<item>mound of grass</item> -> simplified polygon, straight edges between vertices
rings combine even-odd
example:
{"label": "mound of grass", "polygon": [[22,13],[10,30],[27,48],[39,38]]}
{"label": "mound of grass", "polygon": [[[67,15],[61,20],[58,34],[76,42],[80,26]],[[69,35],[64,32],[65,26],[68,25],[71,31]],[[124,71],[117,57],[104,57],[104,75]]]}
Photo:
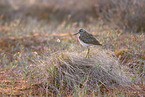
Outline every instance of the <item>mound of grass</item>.
{"label": "mound of grass", "polygon": [[75,52],[71,52],[65,51],[67,52],[62,52],[54,54],[49,58],[48,62],[44,67],[44,69],[42,73],[45,79],[49,79],[53,80],[49,87],[54,88],[55,92],[60,93],[60,92],[63,93],[67,91],[68,94],[73,93],[77,90],[74,89],[78,88],[77,89],[85,88],[87,92],[88,93],[93,91],[94,89],[97,94],[97,92],[96,88],[104,89],[104,88],[108,90],[111,89],[119,87],[129,87],[131,84],[131,77],[125,74],[124,72],[125,72],[123,67],[121,67],[117,60],[105,53],[107,52],[103,51],[100,51],[96,49],[94,49],[90,55],[91,55],[89,59],[84,57],[84,54],[85,56],[86,52],[79,53],[79,54]]}
{"label": "mound of grass", "polygon": [[[51,54],[51,56],[47,56],[47,53],[43,56],[41,56],[36,53],[27,53],[23,54],[23,55],[19,53],[15,55],[16,60],[11,63],[13,67],[10,67],[12,72],[11,73],[11,77],[9,77],[10,81],[3,79],[6,79],[6,77],[2,77],[3,80],[1,80],[2,84],[1,90],[3,91],[2,94],[11,95],[29,95],[27,96],[34,95],[55,95],[59,96],[76,95],[74,94],[78,95],[80,94],[76,94],[82,92],[85,93],[80,95],[92,95],[94,92],[94,95],[98,95],[98,93],[100,93],[118,88],[122,88],[126,89],[130,88],[133,83],[131,81],[133,77],[133,75],[126,74],[127,72],[125,67],[121,66],[117,60],[109,54],[112,52],[105,50],[100,50],[93,48],[95,49],[91,49],[90,55],[90,59],[85,57],[86,51],[85,51],[78,53],[76,51],[72,52],[67,51],[61,51]],[[7,71],[6,76],[10,71]],[[13,79],[17,78],[17,80]]]}

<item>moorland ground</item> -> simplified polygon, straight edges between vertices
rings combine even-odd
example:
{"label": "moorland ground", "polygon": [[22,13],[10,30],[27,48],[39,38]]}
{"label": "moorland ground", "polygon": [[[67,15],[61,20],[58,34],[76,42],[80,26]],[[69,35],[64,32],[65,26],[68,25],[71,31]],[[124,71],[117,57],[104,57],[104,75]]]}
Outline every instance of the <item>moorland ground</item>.
{"label": "moorland ground", "polygon": [[[0,96],[72,96],[77,96],[81,97],[88,96],[139,96],[141,97],[145,95],[145,45],[145,15],[144,0],[131,0],[133,1],[125,0],[84,0],[83,2],[76,0],[72,1],[62,0],[44,0],[43,2],[39,0],[22,1],[8,0],[1,0],[0,3]],[[103,45],[102,47],[94,46],[90,47],[90,58],[85,58],[85,54],[87,53],[87,48],[80,45],[78,38],[72,34],[77,33],[80,28],[82,28],[93,34]]]}

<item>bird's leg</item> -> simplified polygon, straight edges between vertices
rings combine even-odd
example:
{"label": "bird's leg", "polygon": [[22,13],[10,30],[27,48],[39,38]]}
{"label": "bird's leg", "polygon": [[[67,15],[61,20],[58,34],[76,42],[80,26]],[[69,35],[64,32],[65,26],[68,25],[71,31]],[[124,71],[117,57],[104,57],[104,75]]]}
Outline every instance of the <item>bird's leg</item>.
{"label": "bird's leg", "polygon": [[86,57],[90,58],[89,57],[89,53],[90,49],[87,45],[88,51],[86,55]]}

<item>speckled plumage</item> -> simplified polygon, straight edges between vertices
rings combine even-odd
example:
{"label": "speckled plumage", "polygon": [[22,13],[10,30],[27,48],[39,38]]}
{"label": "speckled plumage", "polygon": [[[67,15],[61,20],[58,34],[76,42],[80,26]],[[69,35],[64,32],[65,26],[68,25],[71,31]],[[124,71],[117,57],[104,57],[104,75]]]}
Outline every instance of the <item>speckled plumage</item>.
{"label": "speckled plumage", "polygon": [[78,37],[81,44],[86,46],[95,45],[103,45],[101,44],[100,44],[98,40],[96,40],[96,39],[92,34],[88,33],[86,33],[88,32],[83,29],[80,29],[78,33],[74,34],[75,35],[79,34],[79,37]]}
{"label": "speckled plumage", "polygon": [[87,44],[96,45],[102,45],[98,42],[100,41],[97,41],[95,37],[91,34],[90,34],[85,31],[86,32],[84,32],[79,35],[80,42],[81,41]]}
{"label": "speckled plumage", "polygon": [[89,49],[90,51],[89,46],[94,45],[100,45],[101,47],[102,43],[101,45],[97,39],[96,41],[96,39],[92,34],[88,33],[83,29],[80,29],[78,33],[74,34],[75,35],[79,34],[78,41],[79,39],[79,41],[82,45],[87,46],[88,50],[86,57],[88,56],[89,58],[88,54],[89,56]]}

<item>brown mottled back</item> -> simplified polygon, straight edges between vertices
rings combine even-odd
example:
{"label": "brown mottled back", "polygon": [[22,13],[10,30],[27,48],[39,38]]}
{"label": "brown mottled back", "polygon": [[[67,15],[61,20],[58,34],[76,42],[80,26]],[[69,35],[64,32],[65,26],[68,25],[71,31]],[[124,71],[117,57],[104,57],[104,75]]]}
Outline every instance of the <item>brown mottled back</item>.
{"label": "brown mottled back", "polygon": [[95,37],[91,34],[90,34],[85,31],[82,33],[80,33],[79,39],[85,43],[89,44],[98,45],[103,45],[98,42],[100,41],[97,41]]}

